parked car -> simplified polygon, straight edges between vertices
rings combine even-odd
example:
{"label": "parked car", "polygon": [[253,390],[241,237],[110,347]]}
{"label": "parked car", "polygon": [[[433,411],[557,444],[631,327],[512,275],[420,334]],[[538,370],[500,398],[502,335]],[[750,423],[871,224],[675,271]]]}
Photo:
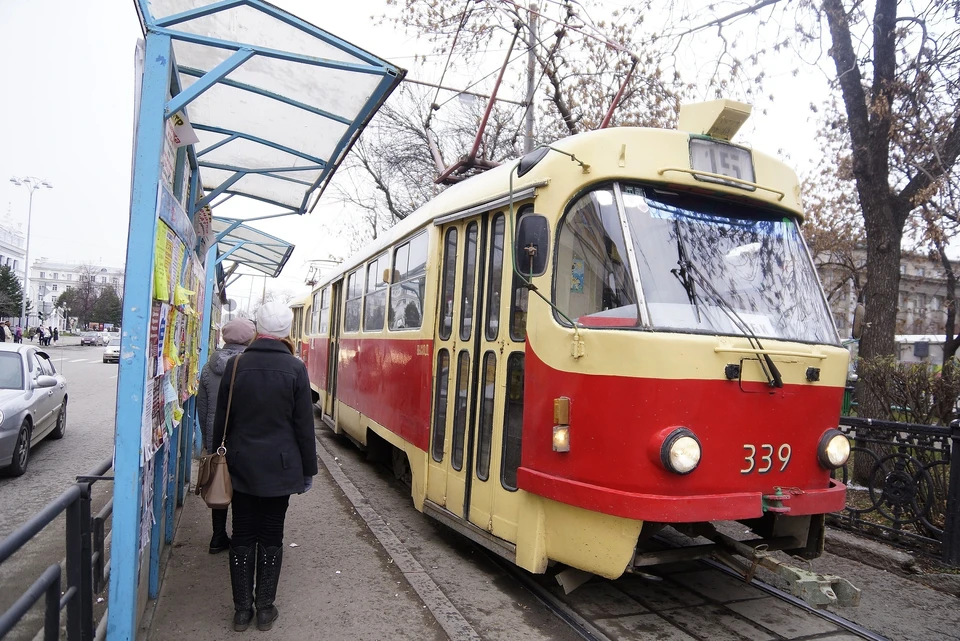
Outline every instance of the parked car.
{"label": "parked car", "polygon": [[103,363],[114,362],[119,363],[120,349],[121,342],[119,338],[112,338],[107,344],[104,350],[102,359]]}
{"label": "parked car", "polygon": [[59,374],[47,353],[29,344],[4,343],[0,343],[0,468],[4,468],[9,475],[20,476],[27,470],[31,448],[44,438],[61,439],[65,435],[68,397],[65,377]]}
{"label": "parked car", "polygon": [[98,345],[100,341],[100,335],[96,332],[82,332],[80,338],[80,343],[82,347],[87,345],[94,346]]}

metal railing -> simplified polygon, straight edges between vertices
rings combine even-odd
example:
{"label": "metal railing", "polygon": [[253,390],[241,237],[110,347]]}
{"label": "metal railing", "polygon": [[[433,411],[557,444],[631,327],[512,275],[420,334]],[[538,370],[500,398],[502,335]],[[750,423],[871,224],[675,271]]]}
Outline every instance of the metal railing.
{"label": "metal railing", "polygon": [[66,557],[62,564],[65,569],[66,582],[61,596],[61,582],[63,571],[60,563],[55,563],[46,568],[31,586],[27,588],[11,607],[0,615],[0,638],[5,637],[41,597],[45,596],[45,612],[42,638],[46,641],[56,641],[60,634],[60,612],[66,608],[66,629],[68,641],[93,641],[98,632],[94,626],[93,597],[105,587],[110,566],[104,564],[106,533],[105,522],[111,515],[113,502],[112,497],[96,516],[91,519],[91,487],[97,480],[114,480],[103,475],[112,467],[112,460],[107,460],[88,475],[77,477],[77,482],[16,530],[0,542],[0,565],[8,559],[64,512],[66,519],[65,531]]}
{"label": "metal railing", "polygon": [[847,486],[847,501],[844,511],[828,516],[834,525],[939,557],[949,565],[960,566],[960,431],[960,422],[954,421],[949,427],[895,422],[844,416],[840,420],[840,429],[851,439],[852,449],[850,460],[837,474]]}

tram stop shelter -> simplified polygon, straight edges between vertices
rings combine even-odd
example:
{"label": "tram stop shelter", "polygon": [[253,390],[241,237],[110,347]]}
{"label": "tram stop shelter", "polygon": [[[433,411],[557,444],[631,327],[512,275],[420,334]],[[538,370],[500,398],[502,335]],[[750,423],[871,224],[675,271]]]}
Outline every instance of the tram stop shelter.
{"label": "tram stop shelter", "polygon": [[[195,427],[195,396],[199,371],[216,342],[220,308],[229,276],[242,264],[271,277],[280,274],[294,246],[256,229],[257,220],[310,212],[367,123],[402,79],[405,72],[314,25],[261,0],[135,0],[145,38],[138,48],[134,160],[116,413],[113,514],[106,635],[111,641],[133,640],[147,599],[157,596],[161,580],[160,556],[174,538],[175,512],[189,486]],[[217,206],[232,198],[244,198],[264,212],[247,218],[218,218]]]}

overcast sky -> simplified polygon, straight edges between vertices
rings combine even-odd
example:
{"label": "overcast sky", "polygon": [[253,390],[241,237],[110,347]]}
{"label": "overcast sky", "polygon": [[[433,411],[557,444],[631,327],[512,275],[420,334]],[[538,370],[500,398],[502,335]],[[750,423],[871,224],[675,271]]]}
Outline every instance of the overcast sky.
{"label": "overcast sky", "polygon": [[[55,189],[38,191],[34,198],[30,247],[31,263],[36,258],[117,266],[124,264],[128,221],[133,103],[133,61],[135,44],[141,33],[133,0],[0,0],[0,86],[4,87],[0,108],[3,136],[0,146],[0,222],[10,213],[13,223],[26,227],[28,192],[8,182],[10,176],[30,175],[49,180]],[[304,0],[274,0],[274,3],[356,45],[412,71],[409,77],[437,81],[438,68],[411,68],[413,55],[428,53],[428,45],[414,41],[392,26],[375,26],[369,16],[382,14],[387,4],[382,0],[352,0],[348,3]],[[302,290],[307,259],[326,257],[330,248],[343,243],[325,233],[324,220],[351,213],[325,197],[311,215],[258,223],[259,228],[298,245],[280,281],[267,286],[272,289]],[[806,100],[780,102],[776,116],[755,114],[741,135],[742,141],[774,154],[779,147],[804,149],[793,158],[808,157],[812,129],[806,123]],[[214,212],[221,215],[256,215],[264,212],[253,206],[231,208],[236,199]],[[246,297],[252,283],[240,281],[234,289],[238,298]],[[488,72],[483,63],[470,68],[478,78]],[[498,67],[502,61],[494,60],[485,66]]]}

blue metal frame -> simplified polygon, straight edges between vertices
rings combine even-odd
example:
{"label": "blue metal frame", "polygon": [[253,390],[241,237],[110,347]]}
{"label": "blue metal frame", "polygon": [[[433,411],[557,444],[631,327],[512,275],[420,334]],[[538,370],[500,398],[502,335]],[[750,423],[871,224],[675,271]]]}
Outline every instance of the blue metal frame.
{"label": "blue metal frame", "polygon": [[198,80],[185,90],[174,96],[168,103],[166,109],[166,119],[181,110],[207,90],[252,57],[254,53],[250,47],[242,47],[221,63],[201,76]]}
{"label": "blue metal frame", "polygon": [[147,33],[138,122],[127,252],[122,321],[123,333],[119,368],[115,438],[115,464],[114,510],[111,548],[110,605],[108,612],[107,634],[111,641],[134,641],[138,615],[137,600],[141,499],[141,424],[146,382],[152,295],[152,274],[155,249],[158,185],[161,178],[160,164],[164,140],[164,107],[173,69],[171,39],[166,35]]}
{"label": "blue metal frame", "polygon": [[[242,138],[310,161],[323,166],[327,165],[326,161],[315,156],[304,153],[278,143],[271,141],[246,133],[219,127],[206,125],[202,124],[192,123],[193,128],[197,130],[222,134],[237,138]],[[230,140],[223,140],[201,151],[198,156],[202,155],[221,145],[226,144]]]}
{"label": "blue metal frame", "polygon": [[[276,100],[280,102],[341,123],[348,126],[352,124],[352,120],[309,105],[288,97],[252,85],[229,79],[219,80],[219,84],[246,91]],[[189,67],[178,66],[178,72],[199,78],[205,75],[203,71]]]}

